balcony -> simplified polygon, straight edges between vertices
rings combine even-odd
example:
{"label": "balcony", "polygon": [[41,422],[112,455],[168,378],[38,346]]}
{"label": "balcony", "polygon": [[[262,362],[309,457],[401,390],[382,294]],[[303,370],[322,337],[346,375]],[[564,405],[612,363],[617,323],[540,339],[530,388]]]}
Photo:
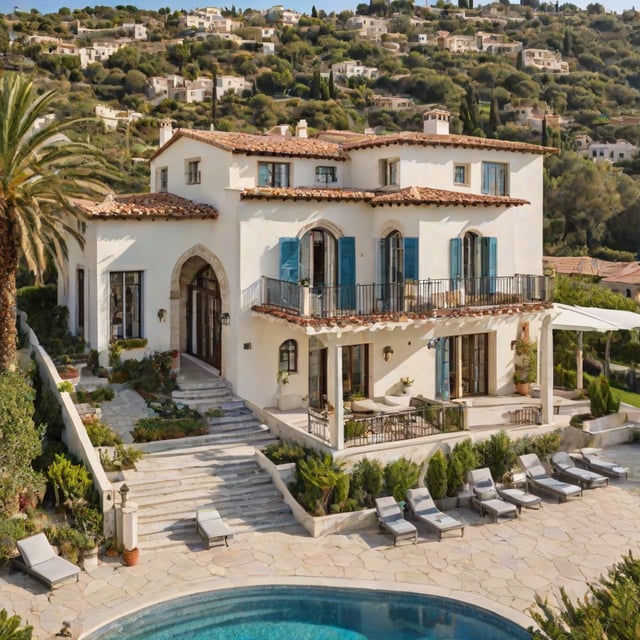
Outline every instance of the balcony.
{"label": "balcony", "polygon": [[387,284],[366,284],[312,287],[266,277],[262,277],[258,302],[254,305],[262,309],[282,312],[294,316],[324,319],[346,317],[360,317],[406,313],[436,315],[440,312],[471,308],[529,304],[551,302],[554,279],[548,276],[525,275],[459,279],[434,279]]}

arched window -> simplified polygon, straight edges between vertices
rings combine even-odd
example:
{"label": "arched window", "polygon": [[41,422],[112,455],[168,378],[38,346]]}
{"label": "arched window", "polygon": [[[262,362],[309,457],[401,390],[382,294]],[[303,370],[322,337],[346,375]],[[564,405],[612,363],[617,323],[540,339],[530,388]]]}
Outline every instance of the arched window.
{"label": "arched window", "polygon": [[282,343],[279,348],[279,371],[293,372],[297,372],[298,369],[297,364],[297,341],[290,339]]}

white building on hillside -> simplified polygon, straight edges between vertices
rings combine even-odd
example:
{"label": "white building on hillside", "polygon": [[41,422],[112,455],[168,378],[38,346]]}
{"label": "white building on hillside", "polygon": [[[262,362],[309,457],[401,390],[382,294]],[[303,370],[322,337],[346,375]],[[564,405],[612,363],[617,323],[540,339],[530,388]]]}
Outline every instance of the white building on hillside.
{"label": "white building on hillside", "polygon": [[342,77],[346,78],[357,77],[363,77],[371,79],[376,79],[379,70],[375,67],[370,67],[364,66],[361,62],[352,60],[347,60],[333,64],[331,68],[335,77]]}
{"label": "white building on hillside", "polygon": [[[89,205],[84,250],[69,242],[68,281],[58,289],[70,310],[71,327],[106,359],[111,341],[144,336],[150,350],[177,349],[211,364],[252,407],[275,416],[273,407],[295,409],[306,418],[298,434],[338,450],[360,444],[424,438],[441,428],[461,425],[462,407],[484,397],[497,403],[514,392],[515,341],[525,335],[538,342],[543,421],[551,423],[552,377],[549,280],[542,271],[542,212],[543,156],[549,150],[536,145],[448,134],[448,112],[425,112],[425,133],[402,133],[380,136],[333,131],[312,140],[302,120],[293,136],[182,130],[163,123],[161,146],[151,159],[151,193],[112,197],[101,203]],[[359,442],[345,437],[346,401],[358,396],[377,400],[373,415],[358,417],[363,427]],[[408,408],[408,399],[419,394],[435,403],[428,414]],[[405,404],[405,418],[380,417],[381,409]],[[403,395],[403,379],[414,380],[410,395]]]}
{"label": "white building on hillside", "polygon": [[102,62],[107,60],[117,51],[128,44],[124,42],[116,42],[111,41],[107,42],[94,42],[91,47],[83,47],[78,49],[78,53],[80,56],[80,66],[84,69],[90,64],[94,62]]}
{"label": "white building on hillside", "polygon": [[246,81],[243,76],[220,75],[217,76],[216,85],[218,99],[228,92],[232,92],[241,97],[245,90],[251,90],[252,86],[251,82]]}
{"label": "white building on hillside", "polygon": [[371,16],[356,15],[348,19],[345,26],[347,30],[351,30],[358,31],[361,36],[372,41],[379,42],[382,36],[387,33],[387,25],[384,19]]}
{"label": "white building on hillside", "polygon": [[105,105],[96,105],[95,110],[96,116],[102,120],[108,130],[116,130],[119,124],[129,124],[143,117],[141,113],[129,110],[119,110],[111,108]]}
{"label": "white building on hillside", "polygon": [[618,139],[614,143],[602,142],[593,142],[588,145],[588,150],[587,157],[591,158],[594,162],[608,162],[612,163],[620,161],[632,159],[638,152],[638,147],[627,141],[622,139]]}
{"label": "white building on hillside", "polygon": [[524,66],[531,66],[548,71],[564,74],[569,72],[569,66],[567,62],[562,60],[561,54],[543,49],[523,49],[523,62]]}

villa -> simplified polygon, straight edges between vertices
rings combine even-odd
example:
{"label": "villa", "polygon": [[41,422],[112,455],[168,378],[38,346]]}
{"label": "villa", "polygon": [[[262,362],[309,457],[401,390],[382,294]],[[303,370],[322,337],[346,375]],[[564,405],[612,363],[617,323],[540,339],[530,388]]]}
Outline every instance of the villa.
{"label": "villa", "polygon": [[[500,401],[514,393],[515,341],[526,336],[539,348],[542,422],[551,423],[551,279],[542,274],[542,162],[548,149],[535,145],[448,134],[449,113],[432,109],[424,113],[424,132],[375,135],[333,131],[310,139],[305,121],[299,122],[294,136],[283,126],[277,136],[177,129],[164,122],[158,150],[151,159],[151,193],[109,197],[102,203],[86,203],[85,250],[69,242],[68,277],[60,285],[60,302],[70,307],[71,331],[82,335],[106,363],[113,340],[146,337],[149,350],[180,350],[206,362],[228,381],[235,392],[253,407],[302,412],[311,434],[335,450],[344,449],[348,401],[364,398],[381,403],[410,410],[408,399],[420,396],[434,404],[436,411],[474,405],[480,397]],[[411,429],[377,435],[379,443],[426,436],[411,415]]]}

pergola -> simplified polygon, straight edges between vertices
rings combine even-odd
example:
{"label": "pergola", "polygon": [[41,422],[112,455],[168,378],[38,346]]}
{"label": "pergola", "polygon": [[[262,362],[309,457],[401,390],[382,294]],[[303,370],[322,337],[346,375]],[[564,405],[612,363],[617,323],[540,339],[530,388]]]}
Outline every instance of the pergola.
{"label": "pergola", "polygon": [[[576,380],[578,390],[583,386],[583,372],[582,363],[583,359],[582,344],[583,331],[592,331],[604,333],[620,330],[631,330],[640,328],[640,314],[630,311],[592,307],[571,306],[555,302],[554,307],[555,316],[551,324],[552,330],[569,330],[578,332],[578,347],[576,353],[577,375]],[[609,341],[607,341],[607,362],[608,356]]]}

